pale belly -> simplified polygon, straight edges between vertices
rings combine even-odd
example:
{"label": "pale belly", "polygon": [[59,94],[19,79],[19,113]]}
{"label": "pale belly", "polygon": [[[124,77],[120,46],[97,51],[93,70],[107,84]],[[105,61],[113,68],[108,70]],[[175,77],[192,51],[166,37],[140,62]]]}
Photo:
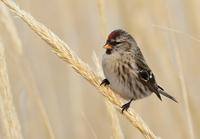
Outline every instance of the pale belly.
{"label": "pale belly", "polygon": [[148,88],[146,88],[141,84],[143,83],[138,82],[137,79],[136,75],[133,71],[128,74],[131,76],[127,77],[129,79],[125,79],[125,83],[119,76],[116,71],[118,65],[116,65],[118,61],[115,61],[108,56],[104,56],[103,59],[102,64],[105,77],[110,83],[110,85],[111,89],[125,99],[127,99],[128,100],[133,98],[135,100],[140,99],[149,95],[152,93]]}
{"label": "pale belly", "polygon": [[130,100],[128,99],[132,99],[134,96],[132,91],[134,90],[131,91],[124,83],[120,82],[120,80],[115,76],[114,78],[112,75],[112,77],[108,75],[105,75],[108,80],[110,83],[110,85],[111,89],[125,99]]}

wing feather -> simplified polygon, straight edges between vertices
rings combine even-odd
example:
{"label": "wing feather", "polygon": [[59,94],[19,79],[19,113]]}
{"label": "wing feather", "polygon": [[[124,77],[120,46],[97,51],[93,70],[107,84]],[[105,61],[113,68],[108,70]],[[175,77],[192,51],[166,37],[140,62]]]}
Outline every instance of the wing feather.
{"label": "wing feather", "polygon": [[173,97],[165,92],[163,88],[159,86],[156,82],[155,77],[148,65],[147,65],[143,56],[139,48],[136,50],[135,57],[135,61],[137,68],[139,81],[140,80],[143,84],[144,85],[148,87],[150,91],[154,92],[161,101],[162,99],[160,95],[161,94],[167,97],[176,102],[178,101]]}

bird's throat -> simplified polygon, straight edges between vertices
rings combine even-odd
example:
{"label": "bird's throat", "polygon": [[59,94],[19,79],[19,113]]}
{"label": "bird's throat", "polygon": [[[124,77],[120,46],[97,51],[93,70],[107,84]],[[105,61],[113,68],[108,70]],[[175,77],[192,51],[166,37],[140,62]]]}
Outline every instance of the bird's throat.
{"label": "bird's throat", "polygon": [[112,50],[113,49],[106,49],[106,54],[110,55]]}

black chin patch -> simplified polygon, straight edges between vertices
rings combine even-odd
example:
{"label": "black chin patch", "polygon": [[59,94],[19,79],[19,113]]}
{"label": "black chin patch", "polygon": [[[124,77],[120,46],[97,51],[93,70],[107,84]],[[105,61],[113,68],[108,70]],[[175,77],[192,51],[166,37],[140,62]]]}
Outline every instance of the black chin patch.
{"label": "black chin patch", "polygon": [[106,49],[106,54],[110,55],[112,50],[113,49]]}

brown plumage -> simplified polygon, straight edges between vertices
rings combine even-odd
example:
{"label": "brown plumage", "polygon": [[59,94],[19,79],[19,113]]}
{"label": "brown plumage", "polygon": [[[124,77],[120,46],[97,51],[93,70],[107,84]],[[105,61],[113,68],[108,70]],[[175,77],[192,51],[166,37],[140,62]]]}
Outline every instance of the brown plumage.
{"label": "brown plumage", "polygon": [[126,99],[130,101],[122,106],[122,112],[128,109],[132,101],[146,97],[152,94],[154,92],[161,101],[161,94],[171,99],[177,103],[176,99],[164,91],[164,89],[159,86],[156,82],[154,75],[148,65],[147,65],[145,60],[136,42],[132,36],[126,32],[122,30],[118,29],[120,30],[115,30],[110,33],[107,40],[105,45],[104,48],[106,48],[106,53],[103,55],[102,64],[103,69],[106,79],[103,80],[101,84],[107,85],[109,84],[111,88],[112,89],[121,96]]}

